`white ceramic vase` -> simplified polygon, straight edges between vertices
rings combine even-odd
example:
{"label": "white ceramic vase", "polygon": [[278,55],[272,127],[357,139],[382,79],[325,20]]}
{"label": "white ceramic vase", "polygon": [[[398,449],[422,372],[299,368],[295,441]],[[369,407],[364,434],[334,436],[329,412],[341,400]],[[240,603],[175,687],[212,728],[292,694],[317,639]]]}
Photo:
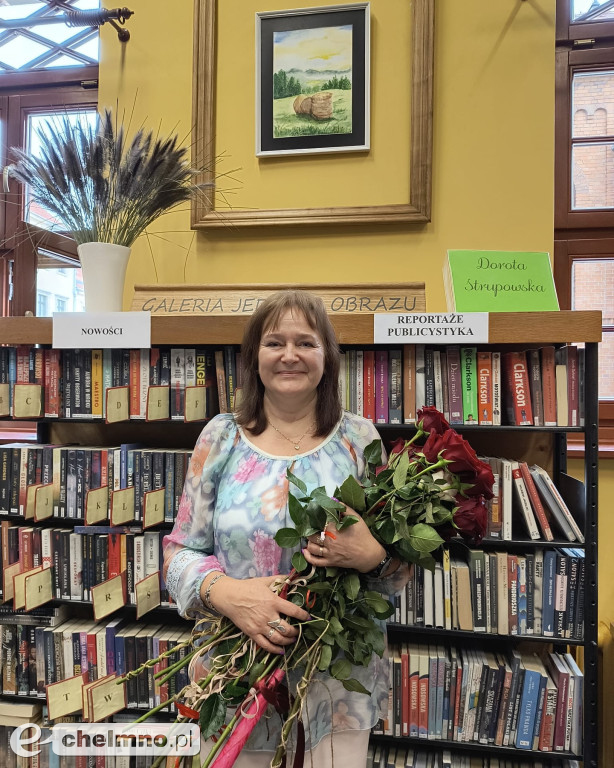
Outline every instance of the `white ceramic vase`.
{"label": "white ceramic vase", "polygon": [[126,269],[131,250],[131,248],[113,243],[97,242],[91,242],[78,245],[78,253],[81,264],[84,284],[86,312],[117,312],[122,311],[123,303],[123,293]]}

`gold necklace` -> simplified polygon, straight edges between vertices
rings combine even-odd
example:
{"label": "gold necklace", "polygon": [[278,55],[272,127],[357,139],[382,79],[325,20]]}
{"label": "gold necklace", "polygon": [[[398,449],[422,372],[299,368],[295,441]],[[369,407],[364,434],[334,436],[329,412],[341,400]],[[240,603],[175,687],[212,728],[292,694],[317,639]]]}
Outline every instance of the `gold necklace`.
{"label": "gold necklace", "polygon": [[309,432],[313,426],[313,422],[307,429],[299,438],[293,439],[290,438],[283,433],[273,424],[267,419],[269,425],[283,438],[292,444],[295,450],[298,451],[300,450],[300,443]]}

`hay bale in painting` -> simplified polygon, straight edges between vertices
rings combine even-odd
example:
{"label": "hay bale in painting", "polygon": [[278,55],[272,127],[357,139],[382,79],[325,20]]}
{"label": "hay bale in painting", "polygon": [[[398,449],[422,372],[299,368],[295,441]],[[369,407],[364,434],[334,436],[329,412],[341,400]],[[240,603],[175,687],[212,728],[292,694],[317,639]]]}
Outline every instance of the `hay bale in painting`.
{"label": "hay bale in painting", "polygon": [[311,113],[314,118],[319,120],[331,118],[333,113],[332,96],[332,92],[320,92],[312,95],[312,100]]}
{"label": "hay bale in painting", "polygon": [[293,108],[296,114],[311,114],[312,98],[303,94],[299,94],[295,99],[293,103]]}
{"label": "hay bale in painting", "polygon": [[293,107],[296,114],[305,114],[310,115],[317,120],[322,120],[331,118],[333,113],[332,96],[332,92],[319,92],[308,96],[300,94],[294,99]]}

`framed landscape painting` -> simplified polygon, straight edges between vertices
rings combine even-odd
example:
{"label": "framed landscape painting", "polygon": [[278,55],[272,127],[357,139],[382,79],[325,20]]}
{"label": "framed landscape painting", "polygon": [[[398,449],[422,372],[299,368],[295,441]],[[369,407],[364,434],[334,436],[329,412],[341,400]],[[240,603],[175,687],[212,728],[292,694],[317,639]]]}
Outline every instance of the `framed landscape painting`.
{"label": "framed landscape painting", "polygon": [[364,151],[369,150],[369,2],[350,4],[256,13],[256,155],[260,157],[299,154]]}

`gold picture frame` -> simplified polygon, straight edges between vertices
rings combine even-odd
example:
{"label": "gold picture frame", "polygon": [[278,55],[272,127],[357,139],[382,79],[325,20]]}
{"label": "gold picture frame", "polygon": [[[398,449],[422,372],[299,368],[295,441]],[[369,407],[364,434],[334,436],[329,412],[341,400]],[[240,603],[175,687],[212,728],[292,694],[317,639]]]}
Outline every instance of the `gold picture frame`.
{"label": "gold picture frame", "polygon": [[[224,227],[300,226],[319,225],[349,225],[383,223],[423,223],[431,220],[434,22],[434,0],[414,0],[411,31],[412,45],[411,101],[409,141],[410,149],[409,200],[403,203],[378,205],[264,209],[216,209],[213,194],[209,200],[202,196],[192,202],[191,226],[195,229],[214,229]],[[211,169],[201,174],[199,181],[213,184],[215,179],[216,155],[215,128],[216,98],[216,34],[217,0],[195,0],[194,39],[193,118],[194,129],[193,156],[195,166]]]}

